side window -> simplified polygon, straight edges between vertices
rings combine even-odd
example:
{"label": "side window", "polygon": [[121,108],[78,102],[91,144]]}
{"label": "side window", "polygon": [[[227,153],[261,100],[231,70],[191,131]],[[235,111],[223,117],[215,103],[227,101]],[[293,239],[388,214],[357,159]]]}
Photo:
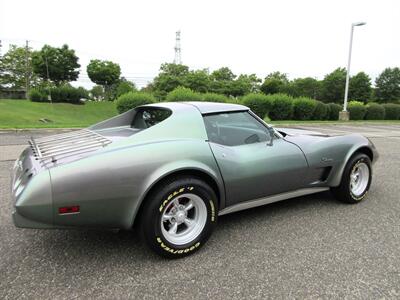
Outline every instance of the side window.
{"label": "side window", "polygon": [[247,112],[234,112],[230,113],[222,113],[206,115],[204,117],[205,125],[209,141],[223,145],[230,146],[234,146],[257,143],[270,141],[269,135],[265,126],[258,121],[251,115]]}
{"label": "side window", "polygon": [[166,119],[171,115],[171,111],[166,109],[156,108],[148,107],[150,108],[139,108],[134,117],[132,122],[131,127],[139,129],[145,129],[153,126],[161,122]]}

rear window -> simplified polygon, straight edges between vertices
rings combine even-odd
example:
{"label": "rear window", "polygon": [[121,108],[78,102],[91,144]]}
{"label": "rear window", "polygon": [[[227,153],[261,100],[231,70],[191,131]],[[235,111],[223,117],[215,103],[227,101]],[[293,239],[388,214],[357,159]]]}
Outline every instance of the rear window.
{"label": "rear window", "polygon": [[169,117],[172,113],[170,110],[161,108],[149,107],[147,108],[139,108],[134,117],[131,126],[132,128],[143,129],[149,128],[163,121]]}

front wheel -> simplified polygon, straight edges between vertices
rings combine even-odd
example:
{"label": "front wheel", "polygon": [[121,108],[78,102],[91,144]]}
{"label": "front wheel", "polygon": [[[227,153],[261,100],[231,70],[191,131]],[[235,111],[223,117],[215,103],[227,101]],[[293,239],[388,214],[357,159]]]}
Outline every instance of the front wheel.
{"label": "front wheel", "polygon": [[346,166],[342,176],[341,182],[339,186],[331,189],[335,197],[339,200],[343,202],[350,203],[358,203],[364,199],[369,189],[371,183],[372,177],[371,159],[367,155],[359,153],[355,155],[351,158]]}
{"label": "front wheel", "polygon": [[207,240],[211,234],[217,222],[217,200],[214,191],[204,182],[197,178],[176,178],[161,185],[154,190],[147,198],[142,211],[141,220],[141,232],[144,239],[148,246],[159,255],[170,258],[179,258],[193,253],[199,249]]}

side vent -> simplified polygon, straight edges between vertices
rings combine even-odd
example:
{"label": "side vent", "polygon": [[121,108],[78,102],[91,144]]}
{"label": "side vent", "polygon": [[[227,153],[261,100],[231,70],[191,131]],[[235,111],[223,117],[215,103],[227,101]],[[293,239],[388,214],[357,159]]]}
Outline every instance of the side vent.
{"label": "side vent", "polygon": [[323,182],[325,182],[328,178],[331,172],[332,168],[331,166],[327,166],[327,167],[318,168],[314,169],[310,175],[309,183],[310,181],[311,183],[312,184],[317,184]]}

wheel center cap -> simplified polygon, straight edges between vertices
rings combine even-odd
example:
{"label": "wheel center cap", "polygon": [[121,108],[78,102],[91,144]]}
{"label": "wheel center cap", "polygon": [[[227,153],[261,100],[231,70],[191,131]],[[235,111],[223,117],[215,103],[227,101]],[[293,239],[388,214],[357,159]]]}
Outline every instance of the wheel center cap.
{"label": "wheel center cap", "polygon": [[185,212],[181,211],[180,211],[176,213],[176,220],[180,223],[181,223],[185,220],[186,216]]}

